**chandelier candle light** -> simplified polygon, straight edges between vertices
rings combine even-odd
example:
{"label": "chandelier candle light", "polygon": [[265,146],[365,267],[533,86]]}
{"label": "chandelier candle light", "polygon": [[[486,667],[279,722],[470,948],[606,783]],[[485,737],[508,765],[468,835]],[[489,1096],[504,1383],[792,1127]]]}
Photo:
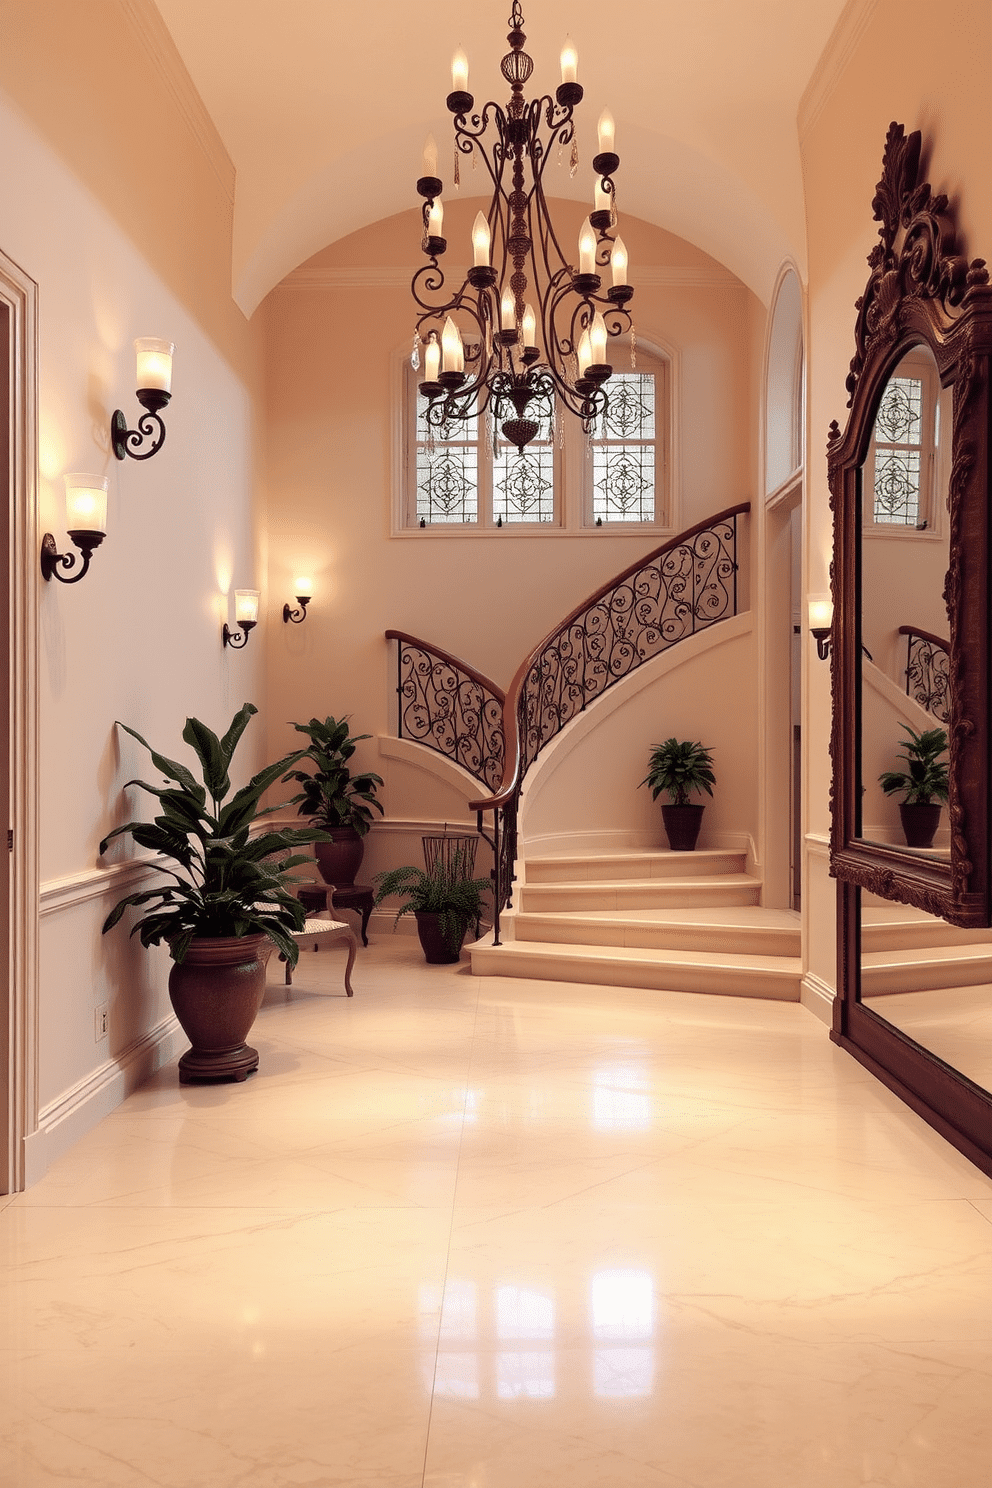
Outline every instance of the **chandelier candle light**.
{"label": "chandelier candle light", "polygon": [[[554,416],[556,401],[580,419],[586,433],[609,407],[605,385],[614,369],[607,359],[607,341],[631,329],[627,249],[616,235],[615,123],[607,109],[599,121],[592,210],[578,239],[578,271],[564,258],[550,215],[542,178],[553,147],[571,145],[575,165],[574,112],[583,95],[574,45],[567,39],[561,55],[562,81],[555,94],[526,102],[523,91],[535,65],[523,48],[526,39],[519,0],[513,0],[508,39],[511,49],[502,59],[500,70],[512,89],[507,109],[488,101],[478,113],[468,86],[468,62],[461,48],[454,56],[447,106],[453,116],[457,185],[460,156],[482,159],[494,187],[488,214],[478,213],[472,231],[472,264],[462,285],[446,300],[445,278],[438,261],[446,250],[436,141],[428,136],[417,191],[423,199],[423,248],[430,262],[413,275],[412,293],[420,312],[416,323],[414,367],[423,346],[425,378],[420,384],[429,428],[439,428],[490,413],[507,441],[521,451]],[[483,138],[492,125],[488,149]],[[612,279],[604,292],[604,272]]]}

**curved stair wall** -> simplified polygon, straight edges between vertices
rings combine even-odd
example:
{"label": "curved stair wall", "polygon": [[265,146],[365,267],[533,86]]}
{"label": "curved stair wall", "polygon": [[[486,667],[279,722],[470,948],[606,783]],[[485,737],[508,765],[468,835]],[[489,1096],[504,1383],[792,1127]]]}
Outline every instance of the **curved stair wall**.
{"label": "curved stair wall", "polygon": [[756,690],[756,643],[752,615],[745,612],[684,641],[618,683],[592,707],[575,717],[537,759],[526,777],[521,798],[518,857],[665,848],[660,801],[652,802],[650,789],[642,786],[651,745],[671,736],[699,740],[713,751],[716,782],[713,798],[703,796],[706,807],[699,847],[742,850],[753,869],[758,815],[758,730]]}

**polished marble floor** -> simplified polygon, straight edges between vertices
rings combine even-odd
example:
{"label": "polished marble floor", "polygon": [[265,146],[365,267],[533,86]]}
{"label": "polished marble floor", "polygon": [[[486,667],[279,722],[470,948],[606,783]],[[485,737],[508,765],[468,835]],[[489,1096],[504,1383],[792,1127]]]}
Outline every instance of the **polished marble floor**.
{"label": "polished marble floor", "polygon": [[291,990],[273,982],[254,1034],[262,1067],[244,1086],[180,1087],[173,1065],[140,1090],[25,1194],[0,1204],[0,1481],[5,1487],[238,1488],[848,1488],[969,1488],[988,1481],[992,1456],[992,1184],[827,1039],[823,1026],[794,1004],[484,978],[424,965],[411,937],[383,935],[360,955],[349,1002],[333,951],[306,958]]}

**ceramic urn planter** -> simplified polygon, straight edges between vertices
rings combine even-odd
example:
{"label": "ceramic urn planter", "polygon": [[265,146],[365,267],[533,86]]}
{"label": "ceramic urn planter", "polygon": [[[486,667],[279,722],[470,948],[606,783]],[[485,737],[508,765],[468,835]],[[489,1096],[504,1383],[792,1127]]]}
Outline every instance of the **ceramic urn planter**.
{"label": "ceramic urn planter", "polygon": [[172,966],[169,978],[169,993],[175,1013],[192,1046],[179,1060],[180,1082],[233,1080],[242,1081],[258,1067],[259,1053],[245,1043],[265,995],[266,965],[274,943],[266,936],[260,934],[242,937],[193,938],[183,962]]}

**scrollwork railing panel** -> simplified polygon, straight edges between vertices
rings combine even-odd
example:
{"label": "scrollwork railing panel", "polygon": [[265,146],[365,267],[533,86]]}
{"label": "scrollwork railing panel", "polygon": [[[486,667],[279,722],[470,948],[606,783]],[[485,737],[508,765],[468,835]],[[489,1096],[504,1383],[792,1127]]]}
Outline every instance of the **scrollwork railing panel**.
{"label": "scrollwork railing panel", "polygon": [[554,632],[531,658],[520,693],[518,715],[522,775],[544,747],[586,706],[636,669],[688,637],[737,612],[737,511],[685,536],[600,593]]}
{"label": "scrollwork railing panel", "polygon": [[503,691],[465,663],[430,644],[397,631],[387,631],[387,637],[398,641],[398,734],[432,749],[465,769],[486,788],[496,790],[501,782],[504,766]]}
{"label": "scrollwork railing panel", "polygon": [[900,628],[900,634],[906,635],[908,648],[906,675],[906,693],[940,722],[947,725],[951,715],[949,642],[928,633],[906,626]]}

